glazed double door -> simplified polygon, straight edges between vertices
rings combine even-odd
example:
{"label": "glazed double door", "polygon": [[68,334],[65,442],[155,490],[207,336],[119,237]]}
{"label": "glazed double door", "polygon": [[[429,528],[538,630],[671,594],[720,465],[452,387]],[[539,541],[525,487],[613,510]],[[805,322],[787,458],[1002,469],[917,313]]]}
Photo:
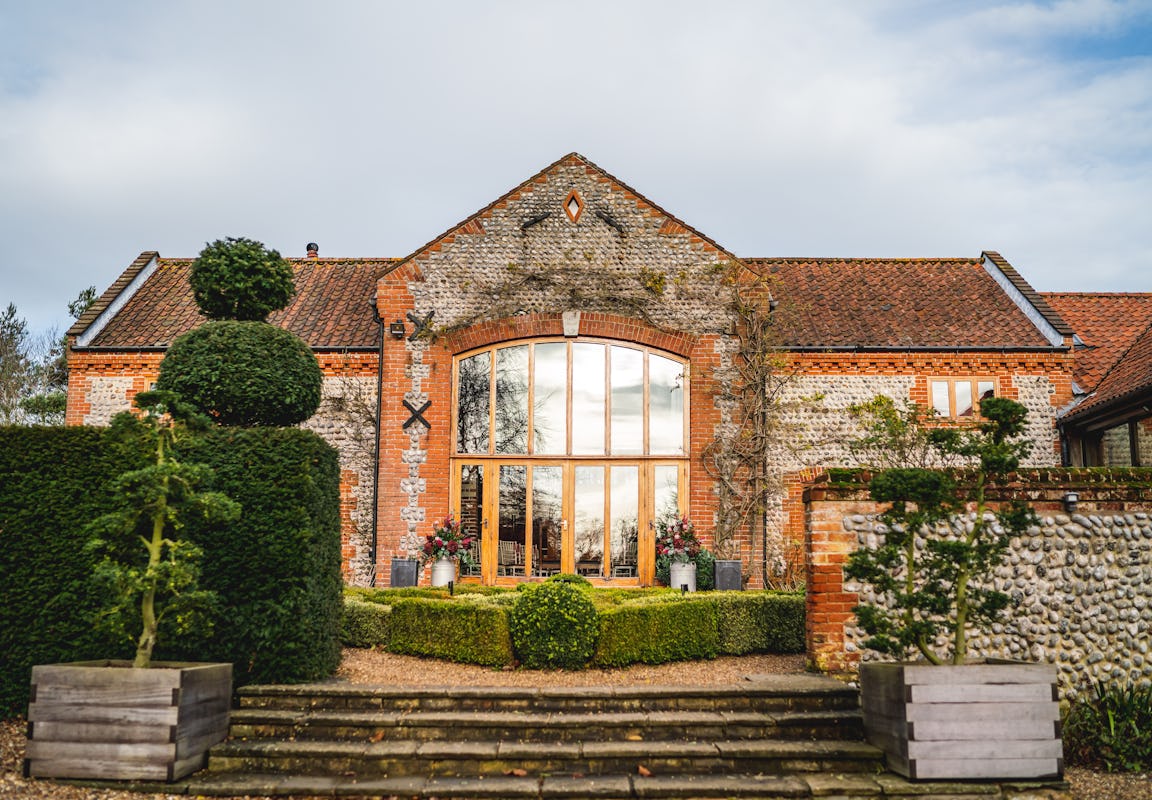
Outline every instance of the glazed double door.
{"label": "glazed double door", "polygon": [[682,463],[642,460],[564,461],[490,459],[456,464],[453,473],[456,510],[463,529],[477,535],[479,546],[472,552],[477,565],[470,572],[487,584],[545,577],[558,573],[578,573],[592,580],[634,585],[651,585],[654,571],[654,530],[658,518],[679,515],[686,469]]}

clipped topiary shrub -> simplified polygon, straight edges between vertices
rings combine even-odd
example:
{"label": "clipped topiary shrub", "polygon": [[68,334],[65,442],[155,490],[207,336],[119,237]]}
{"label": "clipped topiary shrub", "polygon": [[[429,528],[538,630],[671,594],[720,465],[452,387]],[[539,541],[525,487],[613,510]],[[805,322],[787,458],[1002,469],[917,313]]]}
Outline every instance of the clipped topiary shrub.
{"label": "clipped topiary shrub", "polygon": [[728,655],[740,655],[759,652],[780,653],[797,653],[805,651],[805,596],[800,593],[749,592],[718,592],[710,598],[717,607],[719,632],[719,652]]}
{"label": "clipped topiary shrub", "polygon": [[322,375],[317,359],[301,339],[290,332],[262,322],[218,321],[207,323],[179,337],[169,349],[160,366],[157,388],[174,392],[222,425],[244,426],[292,426],[304,421],[314,414],[321,400]]}
{"label": "clipped topiary shrub", "polygon": [[295,292],[292,268],[276,250],[269,250],[260,242],[244,238],[227,237],[206,245],[192,265],[190,283],[197,305],[208,318],[218,320],[231,319],[235,320],[262,321],[273,311],[283,308],[288,304]]}
{"label": "clipped topiary shrub", "polygon": [[389,635],[392,606],[360,600],[346,596],[344,602],[340,638],[342,645],[358,648],[387,647]]}
{"label": "clipped topiary shrub", "polygon": [[530,668],[559,667],[569,669],[583,668],[594,654],[600,631],[599,617],[593,604],[585,592],[567,581],[554,581],[525,586],[509,615],[509,621],[514,652],[523,665]]}
{"label": "clipped topiary shrub", "polygon": [[599,667],[617,667],[639,662],[653,664],[692,659],[712,659],[719,651],[717,606],[710,597],[705,600],[686,599],[672,593],[665,597],[650,598],[605,609],[601,612],[601,633],[592,664]]}
{"label": "clipped topiary shrub", "polygon": [[581,575],[572,573],[560,573],[548,577],[545,582],[554,583],[565,583],[582,588],[591,587],[591,582],[585,577]]}
{"label": "clipped topiary shrub", "polygon": [[397,599],[392,606],[391,619],[389,623],[388,650],[397,653],[491,666],[500,666],[511,663],[513,656],[507,609],[478,595],[474,602],[459,598],[450,600],[409,597]]}

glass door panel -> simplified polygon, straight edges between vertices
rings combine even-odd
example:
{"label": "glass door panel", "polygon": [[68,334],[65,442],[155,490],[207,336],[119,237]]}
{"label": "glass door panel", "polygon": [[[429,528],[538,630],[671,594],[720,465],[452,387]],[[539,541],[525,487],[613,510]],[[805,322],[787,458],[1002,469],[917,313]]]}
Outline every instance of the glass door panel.
{"label": "glass door panel", "polygon": [[574,544],[575,570],[580,574],[592,576],[602,575],[603,571],[605,520],[605,468],[601,466],[576,466],[574,472]]}
{"label": "glass door panel", "polygon": [[561,571],[561,557],[563,518],[563,468],[559,466],[533,466],[531,488],[533,530],[530,568],[532,576],[545,577]]}
{"label": "glass door panel", "polygon": [[472,537],[471,555],[474,565],[470,567],[461,566],[461,575],[478,576],[483,575],[482,564],[482,538],[484,515],[484,467],[480,464],[462,464],[460,468],[459,497],[459,520],[462,532]]}
{"label": "glass door panel", "polygon": [[679,491],[679,477],[680,469],[678,465],[657,465],[653,467],[654,479],[653,505],[654,523],[672,521],[680,516]]}
{"label": "glass door panel", "polygon": [[501,576],[525,576],[525,552],[527,513],[527,467],[515,465],[499,465],[499,484],[497,554],[497,574]]}
{"label": "glass door panel", "polygon": [[489,452],[490,424],[490,387],[491,353],[485,352],[459,360],[457,399],[457,449],[459,453],[484,454]]}
{"label": "glass door panel", "polygon": [[609,548],[612,577],[636,577],[637,567],[639,521],[639,466],[611,466],[610,521],[611,540]]}

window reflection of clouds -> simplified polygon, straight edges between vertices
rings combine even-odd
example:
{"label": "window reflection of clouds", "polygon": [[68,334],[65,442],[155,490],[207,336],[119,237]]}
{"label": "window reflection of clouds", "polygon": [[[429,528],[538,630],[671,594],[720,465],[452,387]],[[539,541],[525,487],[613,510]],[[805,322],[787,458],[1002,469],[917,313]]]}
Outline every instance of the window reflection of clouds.
{"label": "window reflection of clouds", "polygon": [[572,399],[572,453],[582,455],[604,455],[605,421],[605,345],[589,343],[573,343],[572,348],[572,372],[573,376]]}
{"label": "window reflection of clouds", "polygon": [[536,344],[534,350],[534,393],[533,426],[534,453],[562,454],[566,452],[567,346],[564,342]]}
{"label": "window reflection of clouds", "polygon": [[611,449],[612,455],[634,455],[643,453],[643,368],[644,354],[638,350],[613,346],[611,350]]}
{"label": "window reflection of clouds", "polygon": [[629,546],[637,540],[639,504],[638,500],[639,484],[639,469],[634,466],[613,466],[611,470],[611,493],[610,497],[611,531],[611,555],[613,564],[635,563],[635,548]]}
{"label": "window reflection of clouds", "polygon": [[578,466],[575,470],[575,553],[577,561],[591,561],[602,557],[604,536],[604,468],[600,466]]}
{"label": "window reflection of clouds", "polygon": [[649,354],[649,451],[653,454],[663,454],[680,455],[684,453],[684,427],[683,423],[684,405],[683,374],[685,368],[682,364],[654,354]]}

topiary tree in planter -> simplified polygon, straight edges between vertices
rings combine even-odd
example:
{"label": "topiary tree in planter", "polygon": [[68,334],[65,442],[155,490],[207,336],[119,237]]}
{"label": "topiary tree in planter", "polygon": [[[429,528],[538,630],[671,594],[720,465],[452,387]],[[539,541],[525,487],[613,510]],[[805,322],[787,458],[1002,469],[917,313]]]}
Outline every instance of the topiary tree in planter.
{"label": "topiary tree in planter", "polygon": [[209,747],[226,737],[233,665],[154,662],[151,657],[161,631],[208,633],[209,619],[204,613],[215,596],[198,588],[200,549],[179,535],[193,517],[211,524],[237,519],[241,507],[221,493],[204,490],[212,471],[203,465],[179,462],[173,455],[177,440],[194,428],[206,424],[172,393],[156,391],[138,394],[134,402],[145,414],[143,418],[121,413],[113,422],[114,430],[128,442],[146,445],[153,455],[151,464],[119,475],[113,486],[120,509],[95,520],[88,528],[93,535],[90,547],[102,556],[93,578],[108,589],[110,603],[98,621],[137,643],[133,662],[99,661],[34,666],[32,673],[28,757],[25,763],[25,775],[43,777],[173,780],[202,767]]}
{"label": "topiary tree in planter", "polygon": [[175,392],[220,424],[242,426],[292,426],[309,419],[320,405],[323,378],[318,362],[306,343],[291,332],[264,322],[268,314],[287,305],[295,291],[291,267],[278,253],[253,240],[231,237],[208,244],[193,264],[190,280],[200,311],[212,320],[176,339],[161,363],[157,388]]}
{"label": "topiary tree in planter", "polygon": [[958,475],[940,470],[907,467],[882,470],[870,481],[871,498],[890,505],[878,518],[884,525],[882,540],[876,547],[861,547],[849,556],[844,575],[871,585],[878,600],[855,607],[859,624],[869,635],[864,646],[901,659],[915,650],[928,664],[866,663],[860,667],[861,699],[868,740],[885,751],[888,767],[909,777],[926,779],[1057,778],[1063,772],[1055,666],[992,662],[967,664],[969,627],[992,623],[1008,608],[1010,597],[994,588],[994,569],[1003,562],[1012,537],[1023,533],[1036,522],[1033,510],[1018,500],[991,509],[986,498],[989,487],[1005,484],[1030,447],[1021,437],[1027,417],[1026,407],[1010,399],[991,397],[980,402],[980,419],[970,425],[943,424],[918,431],[892,425],[892,415],[879,417],[873,434],[887,426],[909,442],[925,442],[944,461],[956,457],[974,465]]}

